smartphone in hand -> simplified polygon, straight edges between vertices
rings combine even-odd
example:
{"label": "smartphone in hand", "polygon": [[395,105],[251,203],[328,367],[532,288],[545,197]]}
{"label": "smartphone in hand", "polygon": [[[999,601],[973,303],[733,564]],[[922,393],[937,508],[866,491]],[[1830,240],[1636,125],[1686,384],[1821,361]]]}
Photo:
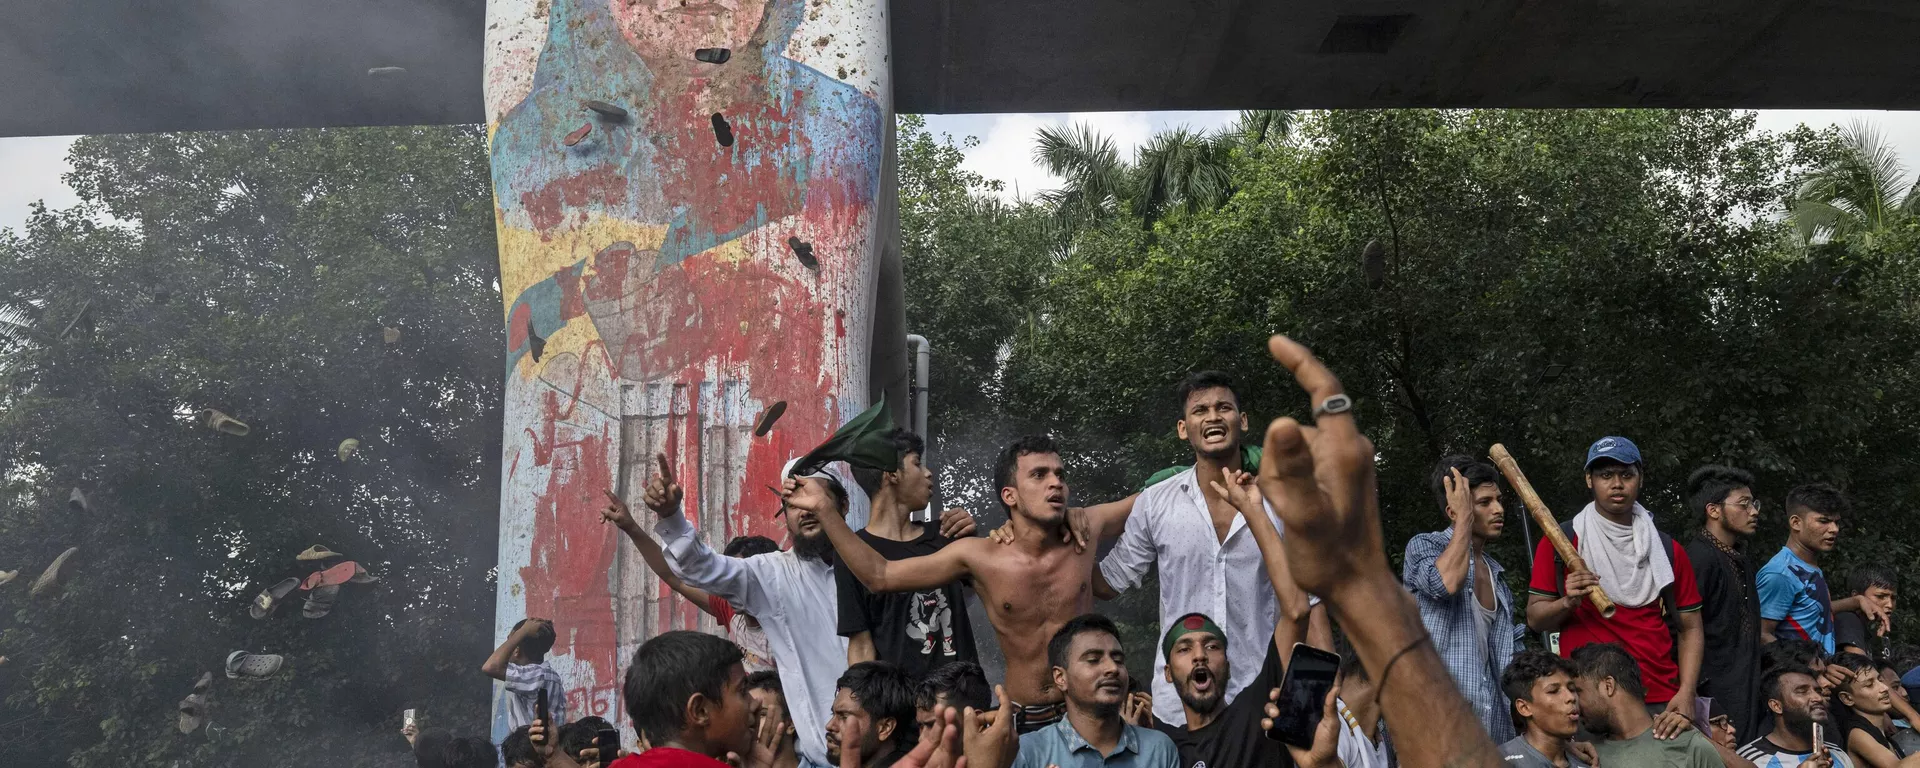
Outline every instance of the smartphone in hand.
{"label": "smartphone in hand", "polygon": [[543,737],[535,743],[545,744],[545,735],[551,732],[555,727],[551,720],[549,704],[548,690],[544,687],[537,692],[535,719],[543,725]]}
{"label": "smartphone in hand", "polygon": [[618,756],[620,742],[619,731],[614,729],[598,729],[596,733],[594,743],[599,755],[599,764],[603,766],[611,764]]}
{"label": "smartphone in hand", "polygon": [[1334,685],[1340,662],[1338,655],[1297,642],[1293,648],[1285,676],[1280,687],[1281,693],[1276,703],[1280,712],[1266,732],[1267,737],[1301,749],[1312,749],[1315,732],[1322,718],[1326,696]]}

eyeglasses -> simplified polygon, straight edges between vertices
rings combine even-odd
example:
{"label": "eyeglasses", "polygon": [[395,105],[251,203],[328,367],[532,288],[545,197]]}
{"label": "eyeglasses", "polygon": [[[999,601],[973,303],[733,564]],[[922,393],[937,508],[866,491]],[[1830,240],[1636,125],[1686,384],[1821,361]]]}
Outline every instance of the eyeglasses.
{"label": "eyeglasses", "polygon": [[1731,508],[1743,511],[1759,512],[1761,509],[1761,503],[1759,499],[1755,498],[1749,498],[1737,502],[1729,503],[1723,502],[1719,504],[1724,508]]}
{"label": "eyeglasses", "polygon": [[1710,718],[1708,722],[1709,726],[1713,728],[1728,728],[1731,724],[1730,715],[1721,715]]}

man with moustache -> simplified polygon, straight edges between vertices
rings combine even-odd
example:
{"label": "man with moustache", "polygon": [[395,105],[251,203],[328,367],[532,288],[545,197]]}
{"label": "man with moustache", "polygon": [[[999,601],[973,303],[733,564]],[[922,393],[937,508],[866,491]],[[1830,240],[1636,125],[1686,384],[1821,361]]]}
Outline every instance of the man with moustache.
{"label": "man with moustache", "polygon": [[1022,736],[1013,768],[1046,768],[1050,766],[1074,766],[1080,768],[1178,768],[1178,750],[1169,738],[1158,731],[1133,725],[1121,717],[1121,706],[1128,697],[1128,674],[1118,629],[1108,618],[1090,613],[1069,619],[1048,641],[1047,656],[1055,688],[1064,692],[1066,715],[1061,721]]}
{"label": "man with moustache", "polygon": [[1668,736],[1656,733],[1654,717],[1648,711],[1638,663],[1620,646],[1610,643],[1591,643],[1574,651],[1570,660],[1577,673],[1577,693],[1582,724],[1597,739],[1595,745],[1600,765],[1640,768],[1724,768],[1725,763],[1703,732],[1690,727]]}
{"label": "man with moustache", "polygon": [[1782,664],[1771,669],[1763,676],[1760,686],[1766,698],[1765,706],[1773,714],[1773,728],[1770,733],[1749,743],[1740,750],[1740,755],[1759,768],[1854,768],[1854,764],[1842,747],[1823,737],[1820,744],[1813,743],[1813,727],[1815,723],[1827,723],[1829,713],[1827,699],[1820,689],[1815,672],[1806,667],[1792,664]]}
{"label": "man with moustache", "polygon": [[1452,524],[1443,530],[1416,535],[1406,546],[1402,578],[1419,605],[1421,617],[1450,673],[1496,744],[1514,737],[1514,727],[1509,720],[1509,705],[1499,680],[1514,655],[1513,597],[1502,577],[1505,569],[1485,551],[1488,544],[1504,531],[1504,516],[1497,470],[1490,465],[1459,454],[1441,459],[1430,477],[1431,492]]}

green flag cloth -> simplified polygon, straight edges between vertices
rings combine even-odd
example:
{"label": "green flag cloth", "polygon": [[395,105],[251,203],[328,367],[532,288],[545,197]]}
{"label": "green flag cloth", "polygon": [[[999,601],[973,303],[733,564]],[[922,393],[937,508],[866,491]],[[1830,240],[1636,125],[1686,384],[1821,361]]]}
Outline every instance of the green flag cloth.
{"label": "green flag cloth", "polygon": [[844,461],[853,467],[888,472],[899,472],[901,456],[887,435],[896,427],[884,397],[879,403],[857,415],[843,425],[826,441],[796,461],[788,471],[790,476],[805,476],[817,473],[832,461]]}
{"label": "green flag cloth", "polygon": [[[1241,450],[1241,470],[1252,473],[1257,473],[1262,459],[1262,448],[1256,445],[1242,445]],[[1166,468],[1156,472],[1141,486],[1141,490],[1156,484],[1184,471],[1191,468],[1191,464]]]}

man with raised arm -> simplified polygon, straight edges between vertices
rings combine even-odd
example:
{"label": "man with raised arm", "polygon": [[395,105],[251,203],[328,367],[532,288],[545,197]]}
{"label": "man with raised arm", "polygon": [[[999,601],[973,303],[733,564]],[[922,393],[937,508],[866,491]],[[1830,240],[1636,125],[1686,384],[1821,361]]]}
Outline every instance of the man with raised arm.
{"label": "man with raised arm", "polygon": [[1372,680],[1400,764],[1406,768],[1495,768],[1502,759],[1435,651],[1411,596],[1387,566],[1376,487],[1374,446],[1359,430],[1339,380],[1302,345],[1278,335],[1268,343],[1272,356],[1290,370],[1309,397],[1317,427],[1305,427],[1289,416],[1274,420],[1267,428],[1258,482],[1263,497],[1279,513],[1287,532],[1283,547],[1294,582],[1305,592],[1319,596],[1342,628]]}
{"label": "man with raised arm", "polygon": [[1509,716],[1510,706],[1499,679],[1515,654],[1513,597],[1503,579],[1504,567],[1486,552],[1486,546],[1504,531],[1504,512],[1496,468],[1462,455],[1442,457],[1429,478],[1431,492],[1451,523],[1446,529],[1414,536],[1405,548],[1403,580],[1415,596],[1422,619],[1455,680],[1496,743],[1512,740],[1515,730]]}
{"label": "man with raised arm", "polygon": [[875,593],[910,592],[939,588],[962,578],[971,578],[993,625],[1007,661],[1006,691],[1018,707],[1018,728],[1025,733],[1058,721],[1065,713],[1063,692],[1056,687],[1046,654],[1048,641],[1068,620],[1087,611],[1092,605],[1091,578],[1095,554],[1076,546],[1066,537],[1068,489],[1064,465],[1051,438],[1031,435],[1015,441],[1002,452],[995,467],[999,499],[1007,511],[1014,542],[1004,547],[978,538],[960,539],[928,555],[888,560],[834,515],[817,516],[842,563],[865,587]]}
{"label": "man with raised arm", "polygon": [[[675,572],[689,585],[708,591],[758,619],[772,650],[804,762],[819,766],[829,765],[824,734],[840,674],[847,670],[847,641],[835,632],[838,608],[832,565],[828,562],[832,549],[822,532],[824,520],[831,519],[845,529],[846,493],[844,483],[830,472],[788,478],[783,503],[791,549],[742,559],[723,556],[703,543],[681,511],[684,494],[665,455],[657,455],[658,473],[647,482],[644,503],[660,516],[654,530],[664,544]],[[610,506],[604,514],[631,534],[636,526],[622,501],[609,493]]]}

